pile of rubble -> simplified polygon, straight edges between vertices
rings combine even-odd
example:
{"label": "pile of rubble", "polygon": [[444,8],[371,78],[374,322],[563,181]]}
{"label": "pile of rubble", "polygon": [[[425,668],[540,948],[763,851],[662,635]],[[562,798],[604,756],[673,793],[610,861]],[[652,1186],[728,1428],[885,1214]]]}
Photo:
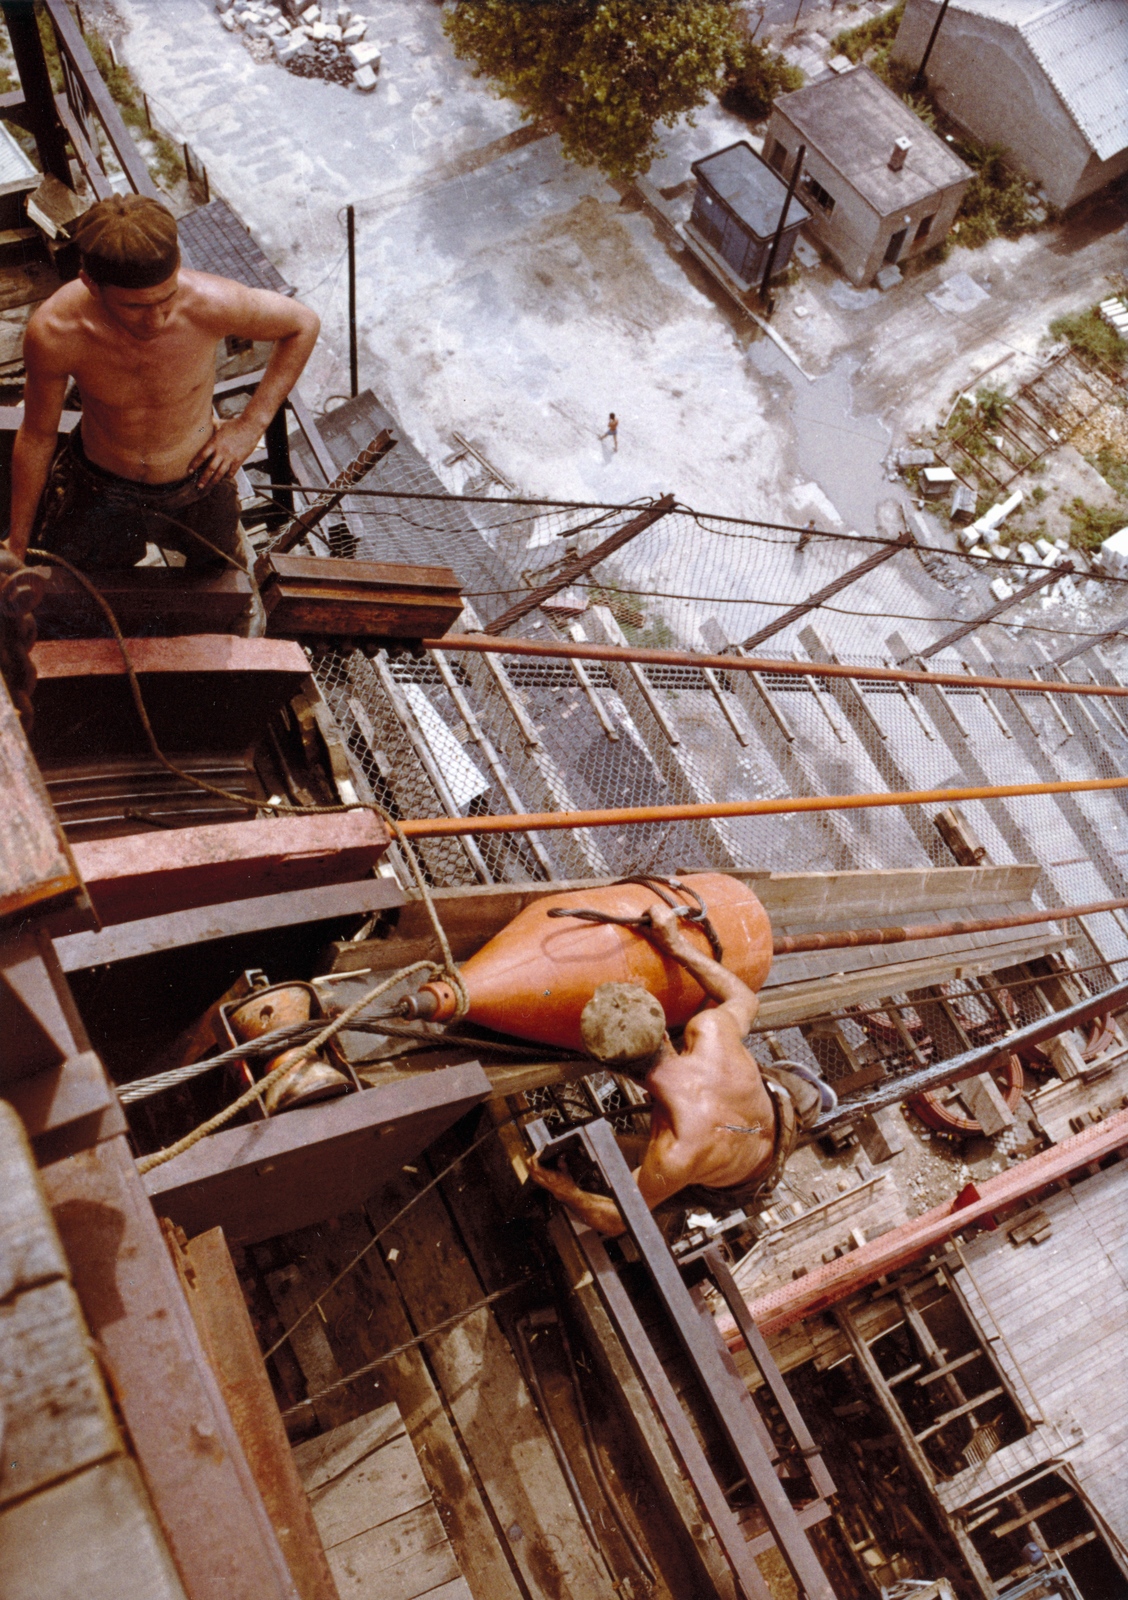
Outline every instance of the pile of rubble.
{"label": "pile of rubble", "polygon": [[367,93],[375,91],[381,56],[379,45],[365,38],[368,22],[345,5],[311,3],[299,11],[296,4],[279,5],[251,0],[215,0],[221,23],[229,32],[240,32],[258,59],[267,59],[271,50],[278,63],[297,76],[319,78]]}

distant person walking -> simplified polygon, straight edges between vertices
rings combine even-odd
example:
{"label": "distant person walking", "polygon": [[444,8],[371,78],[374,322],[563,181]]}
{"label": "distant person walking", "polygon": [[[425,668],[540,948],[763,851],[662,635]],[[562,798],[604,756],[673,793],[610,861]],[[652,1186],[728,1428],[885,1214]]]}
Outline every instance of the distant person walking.
{"label": "distant person walking", "polygon": [[610,437],[612,441],[614,451],[617,453],[617,436],[619,423],[615,413],[612,411],[609,415],[607,431],[599,437],[603,439]]}

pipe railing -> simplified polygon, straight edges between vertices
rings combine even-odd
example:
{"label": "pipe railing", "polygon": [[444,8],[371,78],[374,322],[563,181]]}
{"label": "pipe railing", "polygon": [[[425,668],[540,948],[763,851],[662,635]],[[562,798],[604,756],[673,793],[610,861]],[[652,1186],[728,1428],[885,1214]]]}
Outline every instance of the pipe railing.
{"label": "pipe railing", "polygon": [[562,641],[536,641],[467,633],[422,640],[423,649],[447,652],[490,653],[533,658],[617,662],[787,676],[803,678],[840,678],[890,684],[913,684],[943,688],[1004,690],[1042,695],[1048,693],[1128,699],[1128,686],[1044,681],[1026,677],[1008,677],[831,662],[814,662],[633,646],[618,646]]}

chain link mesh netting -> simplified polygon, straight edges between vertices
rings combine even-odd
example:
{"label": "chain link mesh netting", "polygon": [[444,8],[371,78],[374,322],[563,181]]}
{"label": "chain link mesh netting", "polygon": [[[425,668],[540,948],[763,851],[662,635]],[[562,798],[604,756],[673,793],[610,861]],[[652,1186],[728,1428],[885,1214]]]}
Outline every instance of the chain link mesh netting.
{"label": "chain link mesh netting", "polygon": [[[1011,692],[703,671],[699,668],[430,653],[420,658],[334,653],[316,660],[318,678],[376,795],[400,818],[597,809],[667,803],[985,785],[1118,775],[1128,744],[1128,710],[1119,702]],[[937,650],[943,638],[1048,570],[1044,556],[1028,548],[1005,562],[887,540],[715,517],[679,506],[506,630],[509,636],[716,650],[747,640],[876,553],[888,557],[751,651],[765,658],[887,666],[923,656],[936,669],[1115,683],[1123,646],[1128,584],[1078,566],[959,641]],[[935,806],[653,824],[420,842],[425,868],[437,885],[719,868],[813,871],[952,865],[953,858],[934,825]],[[441,498],[441,485],[413,453],[396,451],[378,474],[384,495],[351,497],[349,552],[362,558],[452,565],[465,587],[467,630],[487,623],[635,518],[641,507],[575,506],[489,498]],[[994,864],[1032,860],[1043,868],[1036,898],[1049,907],[1128,895],[1128,794],[1111,792],[968,803],[960,809]],[[1070,939],[1073,960],[1093,987],[1105,987],[1128,963],[1128,919],[1104,912]],[[931,1042],[912,1047],[889,1021],[906,1064],[959,1030],[918,1014],[907,997],[902,1007]],[[972,1039],[985,1002],[975,984],[952,985],[950,999]]]}

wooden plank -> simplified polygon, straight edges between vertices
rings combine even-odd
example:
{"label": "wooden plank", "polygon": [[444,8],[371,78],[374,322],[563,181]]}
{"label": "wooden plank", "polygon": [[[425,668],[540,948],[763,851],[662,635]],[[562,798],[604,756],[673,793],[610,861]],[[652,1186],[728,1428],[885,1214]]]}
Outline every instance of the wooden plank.
{"label": "wooden plank", "polygon": [[185,1274],[190,1310],[220,1384],[226,1404],[302,1600],[338,1600],[338,1595],[273,1393],[235,1269],[221,1228],[196,1236],[185,1248],[191,1272]]}
{"label": "wooden plank", "polygon": [[293,1456],[307,1493],[326,1550],[425,1506],[432,1508],[430,1492],[396,1406],[392,1403],[294,1448]]}
{"label": "wooden plank", "polygon": [[403,892],[393,878],[375,877],[352,883],[315,886],[296,893],[268,895],[193,908],[182,912],[117,924],[99,932],[81,933],[56,938],[55,946],[64,973],[125,961],[146,955],[284,927],[304,926],[395,907],[403,903]]}
{"label": "wooden plank", "polygon": [[415,1600],[459,1578],[457,1565],[434,1507],[429,1503],[331,1548],[328,1556],[342,1600]]}
{"label": "wooden plank", "polygon": [[68,1266],[36,1174],[35,1161],[18,1115],[0,1101],[0,1322],[0,1393],[3,1403],[3,1453],[0,1457],[0,1505],[7,1504],[122,1451],[122,1444],[69,1277]]}
{"label": "wooden plank", "polygon": [[100,1460],[121,1453],[121,1443],[92,1351],[87,1346],[79,1305],[69,1282],[61,1280],[27,1290],[0,1308],[0,1391],[3,1395],[5,1429],[3,1462],[0,1468],[0,1506]]}
{"label": "wooden plank", "polygon": [[[420,1348],[412,1348],[380,1366],[380,1387],[394,1399],[474,1600],[521,1600],[522,1595],[505,1554],[475,1476]],[[370,1314],[354,1320],[366,1360],[413,1338],[416,1330],[408,1318],[402,1298],[380,1251],[370,1250],[354,1275]],[[341,1218],[333,1240],[340,1250],[354,1256],[371,1240],[371,1230],[359,1216]],[[334,1326],[341,1307],[335,1290],[325,1301],[327,1317]]]}
{"label": "wooden plank", "polygon": [[221,1225],[231,1243],[252,1243],[356,1209],[373,1186],[401,1168],[463,1114],[490,1094],[489,1083],[477,1062],[473,1062],[413,1078],[393,1086],[351,1094],[339,1100],[293,1110],[268,1120],[219,1131],[168,1163],[151,1169],[141,1181],[156,1207],[191,1235]]}
{"label": "wooden plank", "polygon": [[91,1600],[184,1600],[185,1592],[166,1548],[135,1464],[123,1457],[103,1462],[0,1512],[0,1592],[6,1600],[50,1600],[65,1596]]}
{"label": "wooden plank", "polygon": [[140,911],[150,917],[269,892],[289,892],[353,880],[370,870],[387,848],[390,836],[383,822],[371,811],[360,810],[339,814],[261,819],[254,821],[204,825],[159,833],[89,841],[75,847],[75,856],[103,925],[135,921]]}
{"label": "wooden plank", "polygon": [[82,895],[82,880],[72,853],[65,840],[39,770],[5,684],[0,679],[0,789],[6,797],[0,827],[0,920],[37,908],[74,901]]}
{"label": "wooden plank", "polygon": [[758,1026],[783,1027],[852,1005],[958,979],[975,976],[1039,957],[1065,946],[1065,939],[1048,940],[1044,933],[1039,938],[968,948],[961,951],[868,967],[762,990],[757,1022]]}
{"label": "wooden plank", "polygon": [[[909,916],[920,912],[1022,902],[1032,893],[1041,870],[1036,864],[998,867],[911,869],[866,872],[790,873],[726,869],[726,874],[750,885],[773,920],[781,926],[844,925],[859,918]],[[578,880],[461,886],[434,890],[434,898],[457,960],[466,959],[524,908],[549,895],[597,887],[617,881],[608,877]],[[400,914],[393,938],[334,948],[334,971],[364,966],[393,966],[426,956],[435,945],[423,903],[410,895]],[[839,952],[840,963],[851,953]]]}
{"label": "wooden plank", "polygon": [[123,1136],[41,1169],[41,1176],[66,1252],[84,1315],[94,1339],[189,1600],[215,1600],[217,1574],[222,1574],[226,1600],[300,1600],[190,1314],[151,1207],[138,1181],[135,1162]]}
{"label": "wooden plank", "polygon": [[[588,1543],[559,1466],[508,1343],[490,1310],[482,1309],[447,1332],[427,1341],[427,1354],[499,1526],[506,1531],[510,1553],[533,1597],[540,1600],[565,1592],[574,1600],[606,1596],[607,1577]],[[414,1321],[426,1328],[462,1311],[482,1296],[482,1286],[469,1264],[441,1199],[433,1192],[420,1198],[407,1220],[385,1234],[387,1246],[399,1250],[391,1269]],[[381,1196],[381,1205],[395,1205],[403,1192],[391,1189]]]}
{"label": "wooden plank", "polygon": [[1015,1117],[990,1074],[985,1073],[959,1083],[958,1092],[969,1113],[977,1121],[984,1135],[992,1136],[1014,1125]]}
{"label": "wooden plank", "polygon": [[[291,675],[298,681],[309,676],[309,661],[301,647],[292,641],[260,638],[249,639],[227,634],[204,634],[185,637],[150,638],[145,637],[126,639],[131,662],[139,675],[173,672],[182,673],[271,672]],[[39,680],[125,674],[125,665],[121,650],[112,637],[77,640],[40,640],[30,654]]]}

